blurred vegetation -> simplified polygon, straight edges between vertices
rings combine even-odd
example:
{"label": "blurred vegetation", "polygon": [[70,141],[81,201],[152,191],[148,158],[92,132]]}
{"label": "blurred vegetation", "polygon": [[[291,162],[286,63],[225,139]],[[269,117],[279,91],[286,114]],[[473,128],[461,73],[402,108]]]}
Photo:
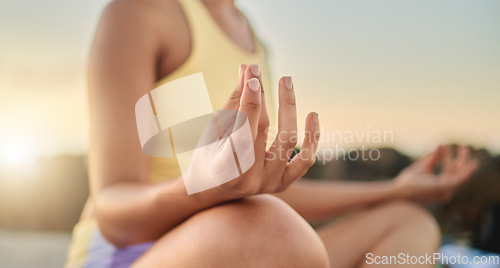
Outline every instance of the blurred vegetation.
{"label": "blurred vegetation", "polygon": [[36,230],[48,230],[69,231],[78,220],[89,193],[86,167],[85,162],[86,156],[61,155],[51,158],[43,158],[39,160],[40,169],[36,178],[27,178],[23,176],[4,175],[0,177],[0,228]]}
{"label": "blurred vegetation", "polygon": [[[0,178],[0,228],[15,229],[70,231],[78,219],[89,193],[86,167],[85,162],[87,156],[62,155],[52,158],[45,158],[40,160],[40,169],[36,179],[30,179],[13,177],[7,178],[3,174]],[[473,156],[480,159],[481,164],[479,169],[467,183],[460,187],[448,204],[433,204],[428,206],[439,221],[445,234],[478,233],[488,216],[488,210],[492,205],[500,203],[500,156],[493,157],[485,150],[473,150]],[[377,161],[363,160],[359,159],[354,161],[344,157],[324,163],[318,161],[309,171],[307,176],[315,179],[326,180],[346,180],[367,181],[392,179],[404,168],[412,162],[411,158],[392,149],[386,148],[380,148],[381,157]]]}

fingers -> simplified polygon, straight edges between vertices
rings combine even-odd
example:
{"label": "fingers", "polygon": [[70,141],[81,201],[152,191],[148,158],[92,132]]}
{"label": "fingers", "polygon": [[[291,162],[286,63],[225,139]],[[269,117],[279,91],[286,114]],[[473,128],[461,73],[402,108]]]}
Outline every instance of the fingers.
{"label": "fingers", "polygon": [[223,105],[222,110],[236,110],[239,108],[240,100],[244,85],[245,74],[246,70],[249,67],[245,64],[240,64],[239,69],[238,81],[236,86],[226,103]]}
{"label": "fingers", "polygon": [[464,146],[459,146],[456,151],[456,157],[453,156],[452,147],[450,146],[445,146],[445,148],[442,161],[443,161],[443,172],[446,174],[455,174],[459,172],[462,168],[464,166],[468,163],[470,156],[470,151],[468,147]]}
{"label": "fingers", "polygon": [[255,145],[256,163],[260,165],[263,165],[265,161],[265,157],[259,157],[261,156],[265,156],[270,123],[269,116],[268,116],[266,103],[263,84],[261,74],[258,78],[261,86],[261,108],[258,127],[257,136],[255,141]]}
{"label": "fingers", "polygon": [[469,157],[470,151],[468,147],[464,146],[460,146],[457,150],[457,156],[455,161],[454,162],[453,170],[451,171],[456,171],[466,164],[469,159]]}
{"label": "fingers", "polygon": [[451,146],[447,145],[444,147],[442,162],[443,166],[443,173],[448,174],[452,173],[452,171],[454,167],[453,158],[451,148]]}
{"label": "fingers", "polygon": [[[260,76],[260,70],[258,65],[251,65],[245,69],[243,89],[240,100],[239,108],[238,110],[246,115],[246,118],[243,118],[238,112],[237,122],[248,119],[250,127],[252,134],[252,138],[255,143],[258,130],[259,121],[261,109],[261,85],[257,77]],[[239,125],[238,123],[235,125]]]}
{"label": "fingers", "polygon": [[289,185],[299,178],[303,176],[307,171],[315,162],[317,149],[319,141],[320,136],[320,132],[318,116],[316,113],[310,113],[306,120],[305,135],[303,143],[300,152],[296,155],[294,157],[287,166],[284,174],[283,181],[285,185]]}
{"label": "fingers", "polygon": [[[239,68],[239,78],[236,86],[229,99],[222,108],[222,110],[239,110],[243,112],[245,116],[241,116],[235,120],[244,120],[249,119],[252,132],[252,137],[255,142],[255,153],[257,156],[261,156],[265,155],[267,136],[267,130],[269,126],[269,118],[267,112],[264,94],[263,93],[261,72],[259,66],[253,64],[251,65],[241,64]],[[261,100],[259,104],[254,97],[252,92],[247,92],[245,100],[242,100],[245,89],[251,89],[250,85],[255,87],[256,81],[249,81],[253,78],[257,78],[260,89],[260,95],[257,93]],[[258,120],[257,127],[255,127],[255,120],[254,111],[260,106],[260,112]],[[256,159],[262,163],[264,162],[264,157],[260,157]],[[236,121],[234,125],[239,125],[244,122]],[[246,106],[240,109],[240,105],[244,102]]]}
{"label": "fingers", "polygon": [[470,159],[470,151],[468,147],[462,146],[458,147],[457,150],[456,158],[453,158],[451,148],[451,146],[446,146],[443,157],[443,174],[450,179],[448,179],[451,187],[454,188],[468,180],[478,167],[479,163],[477,159]]}
{"label": "fingers", "polygon": [[290,77],[281,77],[279,84],[279,100],[278,123],[278,133],[268,153],[273,156],[274,160],[269,163],[272,165],[277,165],[282,166],[282,171],[285,167],[286,162],[287,163],[292,152],[297,142],[297,126],[296,121],[297,121],[295,97],[292,81]]}
{"label": "fingers", "polygon": [[476,159],[472,159],[462,166],[462,168],[458,171],[457,176],[458,176],[457,179],[458,184],[461,184],[468,180],[477,169],[479,165],[479,161]]}
{"label": "fingers", "polygon": [[429,154],[418,160],[415,166],[418,169],[424,172],[428,173],[432,173],[434,169],[438,164],[440,161],[443,154],[444,148],[444,146],[438,146],[433,152]]}

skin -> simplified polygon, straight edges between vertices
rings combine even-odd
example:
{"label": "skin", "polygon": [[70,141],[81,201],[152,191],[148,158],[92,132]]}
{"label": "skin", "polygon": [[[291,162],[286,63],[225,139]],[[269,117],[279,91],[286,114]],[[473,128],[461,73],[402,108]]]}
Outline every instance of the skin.
{"label": "skin", "polygon": [[[274,150],[289,152],[295,145],[296,115],[294,89],[287,88],[288,76],[279,80],[279,131],[284,132],[286,138],[274,142],[267,153],[265,148],[267,137],[262,130],[269,125],[264,97],[260,89],[261,80],[258,66],[240,66],[240,77],[233,94],[226,104],[226,108],[244,111],[248,116],[255,145],[256,163],[248,172],[231,182],[201,193],[188,196],[181,178],[157,184],[148,183],[149,159],[142,151],[137,136],[134,107],[136,101],[154,87],[156,81],[168,75],[186,60],[191,50],[190,30],[178,3],[173,0],[116,0],[105,9],[97,30],[89,63],[90,140],[89,161],[91,194],[81,219],[96,218],[101,231],[108,241],[119,247],[156,240],[156,244],[134,263],[134,267],[246,267],[329,267],[348,267],[362,265],[366,252],[382,255],[394,253],[404,248],[407,253],[417,255],[426,252],[434,252],[439,244],[439,230],[431,216],[414,202],[448,199],[454,188],[470,177],[478,163],[469,159],[468,150],[462,147],[454,158],[448,146],[440,147],[405,170],[400,176],[389,182],[353,183],[314,182],[303,180],[296,182],[314,162],[319,130],[316,114],[312,113],[306,118],[306,129],[311,136],[305,138],[300,156],[289,163],[280,159],[270,160],[266,157]],[[255,43],[246,20],[230,0],[204,0],[204,4],[224,32],[245,50],[252,51]],[[315,232],[306,221],[322,220],[354,210],[360,211],[339,222],[327,226]],[[434,176],[431,172],[440,163],[445,164],[442,173]],[[258,92],[249,89],[249,83],[258,83]]]}

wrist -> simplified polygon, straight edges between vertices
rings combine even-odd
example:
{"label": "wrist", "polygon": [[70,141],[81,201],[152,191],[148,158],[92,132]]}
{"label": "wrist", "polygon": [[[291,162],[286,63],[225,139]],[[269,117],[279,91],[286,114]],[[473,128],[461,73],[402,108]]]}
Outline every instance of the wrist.
{"label": "wrist", "polygon": [[216,187],[200,192],[188,195],[182,176],[176,180],[176,185],[175,187],[177,190],[179,192],[193,204],[200,207],[206,208],[210,207],[226,202],[240,198],[242,198],[233,194],[226,194],[218,191],[218,187]]}
{"label": "wrist", "polygon": [[401,199],[405,199],[410,197],[410,192],[411,192],[407,185],[403,183],[397,178],[396,178],[392,180],[392,184],[393,194],[395,198]]}
{"label": "wrist", "polygon": [[152,194],[155,200],[154,202],[162,206],[168,203],[170,204],[174,203],[178,205],[178,207],[185,211],[190,211],[191,213],[195,213],[199,211],[216,205],[229,200],[221,198],[221,195],[213,194],[204,193],[207,191],[189,195],[188,194],[181,176],[176,179],[163,182],[154,187]]}

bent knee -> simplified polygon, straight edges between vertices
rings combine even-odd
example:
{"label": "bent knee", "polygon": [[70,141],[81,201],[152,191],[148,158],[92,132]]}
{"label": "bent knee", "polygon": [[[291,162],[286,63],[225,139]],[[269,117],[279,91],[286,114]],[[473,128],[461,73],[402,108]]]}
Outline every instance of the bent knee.
{"label": "bent knee", "polygon": [[387,211],[386,212],[400,224],[407,224],[416,226],[416,228],[421,228],[425,233],[429,234],[429,238],[440,239],[441,233],[439,226],[434,216],[426,209],[419,204],[411,201],[403,200],[399,200],[393,201],[383,204],[381,208]]}
{"label": "bent knee", "polygon": [[419,204],[411,201],[403,200],[395,200],[397,201],[386,202],[383,206],[386,210],[398,219],[409,221],[415,221],[424,222],[428,223],[432,225],[436,222],[434,216],[426,209]]}
{"label": "bent knee", "polygon": [[199,213],[190,219],[204,224],[201,228],[205,229],[204,239],[208,239],[211,243],[201,243],[198,251],[209,253],[212,260],[222,257],[220,261],[242,264],[247,263],[251,266],[268,267],[328,267],[328,258],[325,247],[317,234],[306,221],[295,212],[291,207],[281,200],[273,196],[267,195],[260,195],[247,198],[218,206]]}

